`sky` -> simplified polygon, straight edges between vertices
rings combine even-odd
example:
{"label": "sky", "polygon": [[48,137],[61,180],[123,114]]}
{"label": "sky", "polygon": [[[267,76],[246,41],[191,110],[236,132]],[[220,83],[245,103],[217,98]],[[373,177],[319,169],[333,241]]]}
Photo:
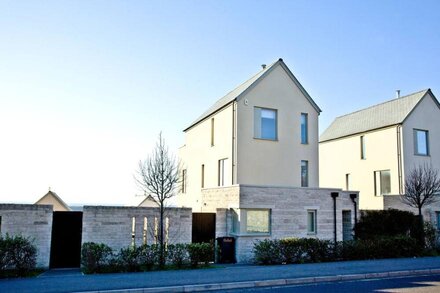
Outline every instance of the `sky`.
{"label": "sky", "polygon": [[175,152],[183,143],[183,129],[218,99],[259,71],[262,64],[269,64],[281,57],[323,111],[320,116],[320,130],[321,134],[335,117],[394,98],[396,89],[400,89],[403,95],[429,88],[440,97],[440,1],[218,1],[112,1],[108,0],[34,1],[0,0],[0,203],[33,203],[51,189],[69,204],[133,204],[143,200],[133,178],[139,161],[145,159],[151,151],[161,130],[171,151]]}

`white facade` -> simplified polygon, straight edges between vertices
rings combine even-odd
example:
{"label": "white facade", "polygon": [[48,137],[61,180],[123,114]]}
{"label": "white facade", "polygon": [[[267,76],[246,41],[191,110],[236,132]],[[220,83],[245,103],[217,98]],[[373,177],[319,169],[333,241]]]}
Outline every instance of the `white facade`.
{"label": "white facade", "polygon": [[[413,107],[392,125],[388,125],[375,129],[370,129],[340,137],[333,137],[321,141],[319,145],[320,163],[320,187],[326,187],[341,188],[345,190],[358,190],[360,194],[360,209],[384,209],[383,195],[398,195],[403,193],[405,176],[414,167],[421,164],[430,164],[435,168],[440,169],[440,124],[440,110],[438,102],[430,90],[422,92]],[[422,131],[427,136],[426,145],[422,142],[421,148],[427,148],[426,153],[422,150],[422,154],[417,154],[417,145],[416,131]],[[373,112],[380,113],[383,109],[382,104],[353,113],[360,119],[365,118],[367,122],[376,113],[368,113],[369,117],[362,117],[362,111],[368,111],[373,108]],[[400,101],[397,100],[392,101],[398,109]],[[344,128],[343,123],[339,123],[337,127]],[[347,121],[349,117],[341,117]],[[330,132],[337,133],[337,129]],[[380,115],[386,116],[387,112]],[[391,117],[396,113],[390,113]],[[400,102],[405,103],[405,99]],[[378,115],[378,120],[382,116]]]}
{"label": "white facade", "polygon": [[204,204],[201,199],[202,189],[241,184],[298,187],[318,187],[318,117],[320,110],[296,79],[281,59],[260,72],[216,103],[217,107],[212,109],[212,113],[208,113],[185,130],[185,145],[179,149],[179,154],[183,168],[182,174],[183,185],[179,194],[179,204],[186,207],[192,207],[194,212],[204,212]]}

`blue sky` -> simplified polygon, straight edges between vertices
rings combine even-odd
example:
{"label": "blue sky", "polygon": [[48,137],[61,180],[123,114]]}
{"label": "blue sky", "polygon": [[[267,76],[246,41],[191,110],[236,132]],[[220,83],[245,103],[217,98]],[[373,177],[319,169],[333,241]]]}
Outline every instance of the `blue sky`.
{"label": "blue sky", "polygon": [[75,1],[3,1],[0,7],[0,202],[33,202],[46,193],[49,186],[68,203],[90,203],[123,204],[142,199],[133,197],[139,193],[132,178],[139,160],[145,158],[153,146],[158,134],[162,130],[171,149],[176,150],[183,142],[183,129],[216,100],[258,71],[263,63],[269,64],[282,57],[292,71],[323,111],[320,118],[320,132],[324,130],[335,117],[393,98],[397,89],[406,94],[430,87],[436,96],[440,96],[440,21],[438,17],[439,1]]}

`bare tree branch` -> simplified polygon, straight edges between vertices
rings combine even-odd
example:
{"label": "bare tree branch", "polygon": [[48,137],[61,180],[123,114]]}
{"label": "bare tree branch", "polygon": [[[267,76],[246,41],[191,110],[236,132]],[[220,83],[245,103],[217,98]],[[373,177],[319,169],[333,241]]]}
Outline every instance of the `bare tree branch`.
{"label": "bare tree branch", "polygon": [[422,207],[429,205],[439,200],[440,196],[440,179],[439,175],[438,170],[427,164],[423,164],[416,167],[411,170],[405,179],[405,194],[400,196],[402,202],[407,205],[418,209],[420,218],[421,216],[421,211]]}

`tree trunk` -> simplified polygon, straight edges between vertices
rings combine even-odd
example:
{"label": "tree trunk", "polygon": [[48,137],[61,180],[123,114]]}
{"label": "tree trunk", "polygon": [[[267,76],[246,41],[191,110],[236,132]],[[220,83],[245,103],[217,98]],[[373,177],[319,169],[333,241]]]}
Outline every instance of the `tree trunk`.
{"label": "tree trunk", "polygon": [[418,240],[420,245],[423,249],[425,246],[425,239],[424,226],[424,222],[422,212],[422,208],[420,205],[418,208],[418,237],[419,235]]}
{"label": "tree trunk", "polygon": [[159,264],[161,268],[165,265],[165,252],[164,239],[163,235],[164,233],[163,229],[164,215],[164,209],[163,202],[161,202],[160,207],[160,230],[159,235],[160,253],[160,257]]}

